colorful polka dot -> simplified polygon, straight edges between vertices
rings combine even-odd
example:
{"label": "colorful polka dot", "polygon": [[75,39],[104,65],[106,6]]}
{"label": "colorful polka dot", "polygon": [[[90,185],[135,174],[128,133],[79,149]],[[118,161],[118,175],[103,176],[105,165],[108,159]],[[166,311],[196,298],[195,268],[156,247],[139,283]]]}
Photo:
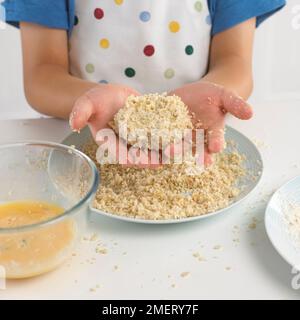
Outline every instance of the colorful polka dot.
{"label": "colorful polka dot", "polygon": [[151,15],[150,12],[146,11],[144,11],[140,13],[139,17],[142,22],[147,22],[151,19]]}
{"label": "colorful polka dot", "polygon": [[79,22],[79,19],[77,15],[75,15],[74,20],[74,26],[77,26]]}
{"label": "colorful polka dot", "polygon": [[123,0],[114,0],[115,4],[118,5],[122,5],[123,4]]}
{"label": "colorful polka dot", "polygon": [[202,1],[196,1],[194,5],[194,9],[199,12],[201,12],[203,8],[203,6],[201,2]]}
{"label": "colorful polka dot", "polygon": [[169,68],[164,72],[164,76],[166,79],[170,79],[174,77],[175,73],[175,71],[173,69]]}
{"label": "colorful polka dot", "polygon": [[94,10],[94,14],[95,18],[99,20],[103,18],[104,16],[104,12],[101,8],[97,8]]}
{"label": "colorful polka dot", "polygon": [[125,69],[125,75],[130,78],[134,77],[136,73],[134,69],[130,67],[129,67]]}
{"label": "colorful polka dot", "polygon": [[177,33],[180,29],[180,24],[176,21],[171,21],[169,24],[169,30],[173,33]]}
{"label": "colorful polka dot", "polygon": [[147,56],[151,56],[155,53],[155,49],[153,45],[148,45],[146,46],[145,46],[144,50],[144,54]]}
{"label": "colorful polka dot", "polygon": [[88,63],[85,68],[87,73],[94,73],[95,69],[94,65],[92,63]]}
{"label": "colorful polka dot", "polygon": [[187,45],[185,48],[185,53],[188,55],[192,55],[194,53],[194,49],[192,45]]}
{"label": "colorful polka dot", "polygon": [[99,44],[101,48],[105,49],[109,48],[110,44],[109,40],[105,38],[104,38],[100,40]]}
{"label": "colorful polka dot", "polygon": [[212,24],[211,17],[212,16],[208,15],[205,20],[208,25],[211,25]]}
{"label": "colorful polka dot", "polygon": [[103,79],[104,80],[100,80],[99,83],[104,84],[108,84],[108,81]]}

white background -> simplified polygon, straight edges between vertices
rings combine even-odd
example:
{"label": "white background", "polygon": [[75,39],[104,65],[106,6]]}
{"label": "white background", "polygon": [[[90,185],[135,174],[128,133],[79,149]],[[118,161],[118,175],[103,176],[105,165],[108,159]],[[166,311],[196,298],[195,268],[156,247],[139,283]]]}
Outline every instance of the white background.
{"label": "white background", "polygon": [[[261,25],[256,34],[254,61],[255,89],[251,99],[252,103],[268,100],[275,100],[300,99],[300,81],[299,77],[300,67],[300,28],[297,29],[293,27],[293,23],[300,25],[300,0],[289,0],[287,6],[279,13],[271,19]],[[22,83],[22,64],[19,31],[11,27],[7,27],[5,31],[0,29],[0,118],[23,117],[28,117],[36,115],[27,104],[24,97]]]}

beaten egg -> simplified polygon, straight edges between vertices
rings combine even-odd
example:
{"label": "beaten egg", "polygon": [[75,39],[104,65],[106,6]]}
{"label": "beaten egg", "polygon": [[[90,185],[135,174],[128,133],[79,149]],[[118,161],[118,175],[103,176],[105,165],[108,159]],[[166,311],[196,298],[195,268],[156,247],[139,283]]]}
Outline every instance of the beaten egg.
{"label": "beaten egg", "polygon": [[[76,233],[76,225],[74,220],[69,218],[48,224],[39,226],[32,226],[49,220],[63,214],[65,210],[58,205],[44,202],[26,201],[20,202],[13,202],[0,205],[0,261],[0,265],[5,268],[6,278],[14,279],[31,277],[45,273],[53,269],[63,262],[73,246]],[[21,231],[12,229],[32,225],[28,230]],[[11,227],[13,232],[8,232]],[[7,232],[1,232],[3,228]]]}

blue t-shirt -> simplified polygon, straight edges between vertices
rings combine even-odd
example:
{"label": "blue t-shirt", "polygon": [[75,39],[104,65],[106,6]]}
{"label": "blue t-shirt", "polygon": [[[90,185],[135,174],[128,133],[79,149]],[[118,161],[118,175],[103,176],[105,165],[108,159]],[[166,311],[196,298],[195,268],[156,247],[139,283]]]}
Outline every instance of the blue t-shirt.
{"label": "blue t-shirt", "polygon": [[[20,21],[35,23],[51,28],[66,29],[71,33],[75,20],[75,0],[5,0],[3,4],[6,10],[6,21],[13,25],[18,26]],[[287,1],[284,0],[208,0],[208,5],[212,23],[212,36],[223,31],[256,16],[256,26],[260,25],[264,20],[283,7]]]}

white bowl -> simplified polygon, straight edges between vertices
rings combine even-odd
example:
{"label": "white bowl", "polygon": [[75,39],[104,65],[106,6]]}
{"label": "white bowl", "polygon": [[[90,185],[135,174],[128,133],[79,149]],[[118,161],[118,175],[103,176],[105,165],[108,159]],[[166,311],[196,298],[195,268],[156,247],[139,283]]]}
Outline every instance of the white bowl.
{"label": "white bowl", "polygon": [[300,176],[297,177],[289,181],[276,191],[270,200],[266,209],[265,218],[265,225],[268,236],[271,242],[280,255],[291,265],[296,269],[300,271],[300,230],[299,233],[299,242],[289,230],[285,216],[291,214],[287,208],[289,204],[296,204],[300,206]]}

